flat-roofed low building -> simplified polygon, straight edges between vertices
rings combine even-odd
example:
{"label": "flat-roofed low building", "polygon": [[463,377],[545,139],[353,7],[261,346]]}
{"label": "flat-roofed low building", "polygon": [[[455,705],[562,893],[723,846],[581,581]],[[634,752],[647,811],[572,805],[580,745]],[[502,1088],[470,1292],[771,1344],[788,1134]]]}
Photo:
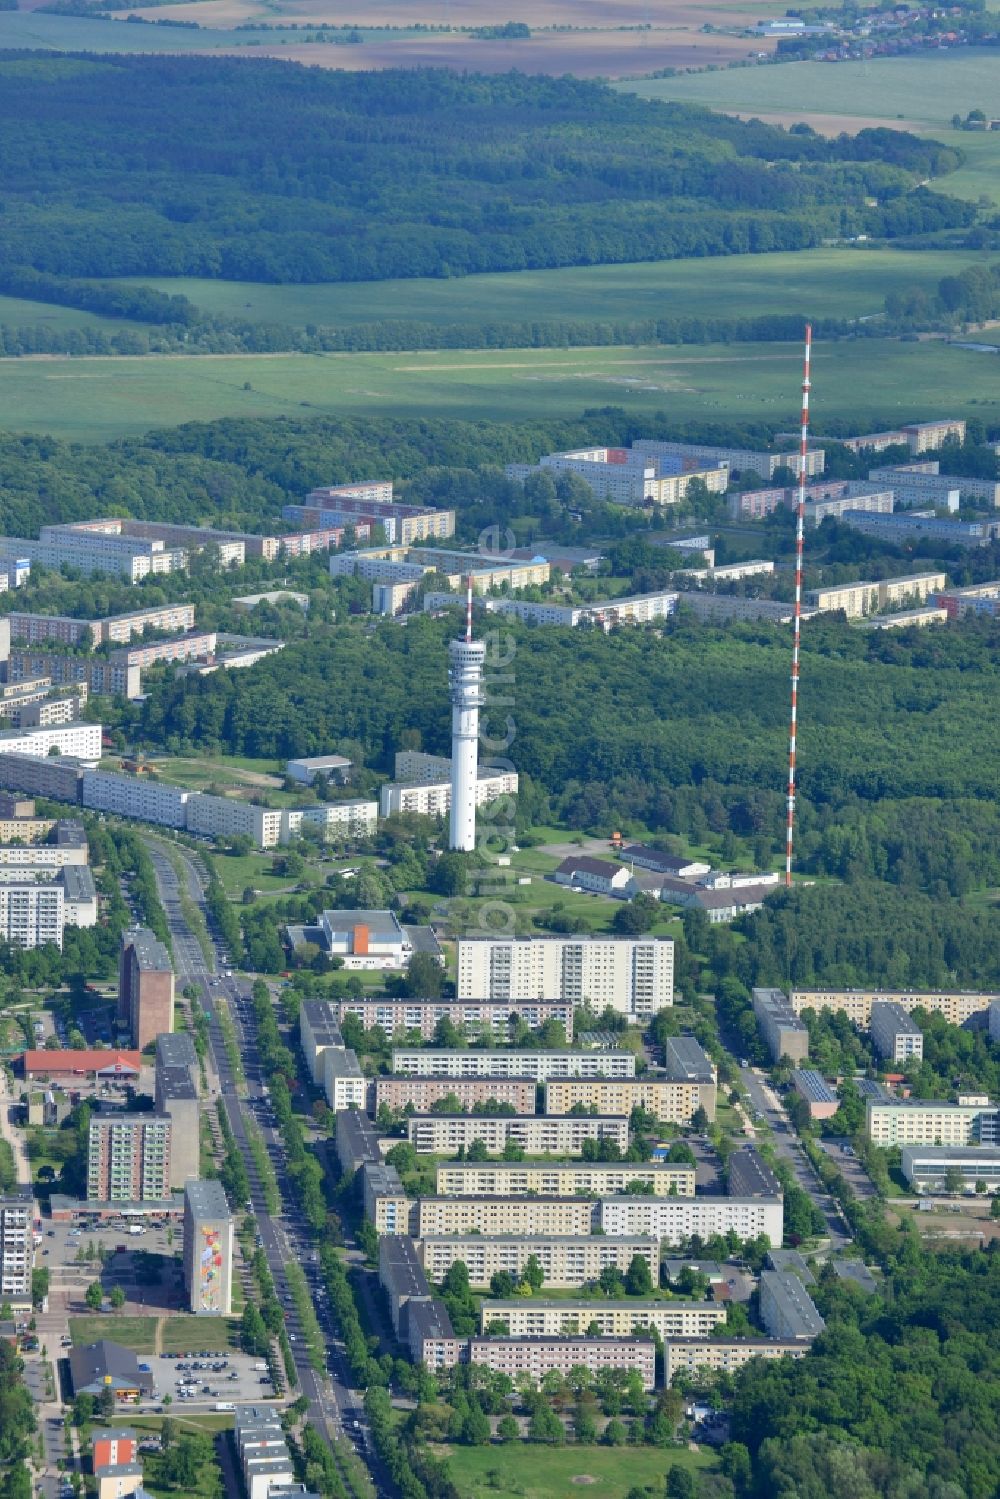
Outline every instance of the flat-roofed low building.
{"label": "flat-roofed low building", "polygon": [[811,1119],[822,1119],[831,1118],[838,1110],[840,1101],[836,1092],[816,1069],[800,1068],[792,1073],[793,1089],[806,1101]]}
{"label": "flat-roofed low building", "polygon": [[324,1081],[324,1053],[330,1048],[341,1050],[345,1048],[334,1005],[325,1000],[306,1000],[301,1003],[299,1011],[299,1022],[300,1038],[304,1055],[315,1085],[322,1086]]}
{"label": "flat-roofed low building", "polygon": [[808,1059],[809,1039],[808,1029],[793,1010],[783,991],[777,988],[755,987],[752,992],[752,1002],[763,1040],[775,1063],[785,1056],[794,1063]]}
{"label": "flat-roofed low building", "polygon": [[510,1040],[512,1024],[522,1023],[532,1029],[538,1029],[552,1019],[563,1026],[567,1042],[572,1042],[574,1006],[570,1001],[538,999],[497,1001],[467,999],[451,1000],[369,997],[347,997],[331,1001],[341,1024],[347,1014],[355,1015],[366,1030],[378,1025],[392,1038],[401,1030],[418,1032],[422,1040],[432,1040],[440,1022],[446,1020],[471,1038],[487,1033],[499,1040]]}
{"label": "flat-roofed low building", "polygon": [[471,1337],[468,1344],[468,1362],[505,1374],[514,1381],[522,1374],[539,1381],[551,1370],[567,1376],[574,1367],[582,1366],[595,1375],[606,1369],[640,1374],[644,1390],[652,1390],[655,1383],[656,1345],[651,1337],[632,1336],[619,1338],[555,1337]]}
{"label": "flat-roofed low building", "polygon": [[480,1306],[480,1328],[485,1335],[495,1323],[505,1323],[509,1337],[577,1336],[626,1337],[653,1327],[661,1338],[687,1336],[709,1337],[713,1329],[726,1321],[727,1309],[721,1302],[625,1299],[546,1300],[539,1297],[517,1297],[509,1300],[485,1300]]}
{"label": "flat-roofed low building", "polygon": [[869,1030],[873,1003],[894,1002],[909,1011],[919,1007],[941,1015],[951,1024],[964,1025],[974,1015],[988,1011],[992,1002],[1000,1002],[1000,992],[985,992],[981,993],[904,990],[853,989],[830,990],[796,989],[791,992],[790,1003],[797,1015],[810,1008],[818,1013],[827,1009],[843,1012],[860,1029]]}
{"label": "flat-roofed low building", "polygon": [[456,1336],[445,1304],[437,1298],[426,1300],[413,1298],[407,1301],[403,1309],[402,1325],[405,1329],[412,1362],[424,1364],[429,1370],[452,1368],[461,1360],[467,1341]]}
{"label": "flat-roofed low building", "polygon": [[632,1183],[650,1189],[654,1196],[694,1196],[696,1171],[693,1166],[666,1163],[598,1162],[560,1163],[452,1162],[437,1165],[436,1190],[439,1195],[515,1197],[534,1196],[570,1197],[580,1195],[594,1197],[627,1193]]}
{"label": "flat-roofed low building", "polygon": [[757,1337],[736,1339],[714,1338],[670,1338],[664,1341],[664,1382],[668,1387],[679,1373],[694,1377],[699,1370],[734,1373],[756,1358],[771,1360],[784,1357],[801,1358],[807,1354],[810,1344],[800,1340],[787,1340]]}
{"label": "flat-roofed low building", "polygon": [[761,1319],[770,1337],[795,1340],[811,1340],[824,1330],[825,1323],[801,1279],[792,1271],[765,1270],[761,1274],[759,1284],[759,1302]]}
{"label": "flat-roofed low building", "polygon": [[417,1203],[409,1199],[396,1169],[391,1164],[366,1162],[361,1168],[363,1201],[365,1216],[381,1235],[411,1234],[415,1228]]}
{"label": "flat-roofed low building", "polygon": [[373,1079],[371,1112],[376,1115],[383,1106],[393,1111],[405,1110],[409,1104],[416,1113],[429,1113],[433,1105],[454,1097],[460,1108],[472,1109],[477,1104],[510,1103],[519,1114],[528,1115],[535,1113],[536,1083],[532,1078],[486,1077],[464,1078],[426,1078],[384,1075]]}
{"label": "flat-roofed low building", "polygon": [[716,1115],[716,1084],[711,1082],[645,1076],[637,1079],[554,1079],[545,1083],[545,1113],[565,1115],[578,1105],[604,1115],[630,1114],[635,1107],[642,1108],[662,1122],[689,1125],[697,1109],[703,1108],[711,1121]]}
{"label": "flat-roofed low building", "polygon": [[783,1234],[783,1205],[781,1199],[724,1197],[658,1198],[639,1196],[619,1196],[602,1199],[598,1206],[598,1222],[606,1234],[648,1234],[671,1246],[680,1245],[695,1236],[705,1239],[734,1232],[741,1240],[753,1239],[765,1234],[773,1246],[781,1246]]}
{"label": "flat-roofed low building", "polygon": [[905,1008],[891,1001],[881,1001],[873,1004],[871,1009],[870,1032],[872,1042],[878,1056],[897,1063],[923,1059],[923,1033]]}
{"label": "flat-roofed low building", "polygon": [[1000,1144],[1000,1109],[985,1100],[951,1103],[939,1100],[896,1100],[889,1103],[869,1102],[867,1110],[867,1135],[872,1143],[883,1148],[911,1145],[969,1146],[974,1144],[993,1145]]}
{"label": "flat-roofed low building", "polygon": [[364,1109],[366,1102],[368,1085],[355,1052],[351,1049],[328,1046],[323,1050],[323,1085],[329,1107],[335,1112],[352,1108]]}
{"label": "flat-roofed low building", "polygon": [[380,1238],[378,1247],[379,1279],[389,1303],[394,1332],[400,1338],[403,1308],[409,1300],[431,1300],[431,1291],[413,1239],[407,1235],[387,1234]]}
{"label": "flat-roofed low building", "polygon": [[494,1050],[394,1047],[392,1053],[393,1073],[424,1077],[475,1077],[479,1076],[532,1078],[537,1082],[566,1077],[597,1077],[630,1078],[635,1076],[636,1057],[633,1052],[618,1048],[585,1051],[565,1049],[526,1049]]}
{"label": "flat-roofed low building", "polygon": [[508,1234],[535,1235],[589,1235],[596,1221],[596,1204],[586,1198],[524,1197],[520,1198],[488,1197],[426,1196],[418,1201],[417,1234],[420,1238],[430,1235],[479,1233],[486,1235]]}
{"label": "flat-roofed low building", "polygon": [[605,1117],[585,1115],[549,1116],[415,1115],[407,1119],[407,1138],[418,1152],[441,1154],[466,1149],[475,1141],[481,1142],[490,1154],[500,1155],[509,1142],[520,1146],[527,1155],[580,1155],[585,1140],[611,1140],[623,1155],[629,1145],[629,1122],[626,1116]]}
{"label": "flat-roofed low building", "polygon": [[949,1184],[960,1183],[958,1191],[975,1191],[978,1183],[985,1183],[989,1193],[994,1196],[1000,1188],[1000,1146],[950,1146],[904,1145],[901,1150],[901,1168],[903,1175],[917,1193],[940,1194],[949,1189]]}
{"label": "flat-roofed low building", "polygon": [[729,1194],[738,1197],[758,1197],[775,1198],[783,1196],[781,1185],[775,1173],[765,1161],[755,1146],[749,1145],[735,1151],[727,1158],[727,1187]]}
{"label": "flat-roofed low building", "polygon": [[460,1261],[467,1266],[471,1286],[488,1286],[494,1274],[503,1271],[519,1278],[530,1258],[538,1259],[549,1289],[571,1289],[597,1282],[603,1269],[610,1266],[626,1274],[636,1254],[645,1260],[654,1284],[658,1276],[660,1241],[648,1235],[529,1235],[514,1233],[498,1235],[468,1234],[421,1235],[417,1249],[429,1281],[441,1282],[452,1264]]}
{"label": "flat-roofed low building", "polygon": [[197,1089],[200,1079],[200,1065],[192,1036],[188,1031],[164,1032],[157,1037],[155,1045],[155,1067],[186,1070],[193,1084]]}
{"label": "flat-roofed low building", "polygon": [[341,1168],[346,1173],[353,1175],[367,1163],[378,1164],[382,1159],[378,1132],[368,1116],[359,1108],[347,1108],[336,1111],[335,1138],[336,1149]]}

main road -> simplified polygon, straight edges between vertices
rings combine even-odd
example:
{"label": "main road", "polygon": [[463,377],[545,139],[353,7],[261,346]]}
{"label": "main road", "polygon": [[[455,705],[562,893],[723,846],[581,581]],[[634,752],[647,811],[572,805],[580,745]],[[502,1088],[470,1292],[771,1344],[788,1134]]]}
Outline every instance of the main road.
{"label": "main road", "polygon": [[832,1252],[837,1252],[850,1246],[852,1240],[840,1208],[824,1187],[805,1151],[777,1095],[757,1070],[748,1066],[740,1066],[741,1083],[749,1095],[752,1108],[769,1126],[775,1151],[789,1166],[797,1183],[810,1197],[824,1218]]}
{"label": "main road", "polygon": [[[329,1444],[341,1436],[354,1443],[371,1474],[380,1499],[391,1499],[398,1491],[380,1459],[368,1445],[362,1393],[352,1387],[342,1343],[336,1336],[326,1298],[318,1296],[319,1271],[310,1258],[312,1245],[305,1224],[285,1211],[293,1198],[280,1137],[269,1121],[248,982],[231,974],[217,939],[212,934],[200,865],[183,845],[170,844],[171,854],[182,862],[187,898],[201,909],[213,944],[210,958],[184,917],[179,876],[161,838],[144,832],[171,938],[178,987],[192,986],[208,1018],[210,1054],[206,1059],[210,1101],[221,1100],[247,1169],[257,1230],[285,1317],[300,1391],[309,1402],[307,1420]],[[285,1272],[287,1263],[302,1263],[310,1281],[316,1312],[327,1341],[327,1371],[319,1376],[309,1364],[306,1345]],[[264,1190],[249,1143],[247,1122],[255,1114],[276,1175],[283,1211],[272,1216],[266,1209]],[[218,1014],[225,1004],[235,1029],[245,1083],[241,1087],[227,1052]]]}

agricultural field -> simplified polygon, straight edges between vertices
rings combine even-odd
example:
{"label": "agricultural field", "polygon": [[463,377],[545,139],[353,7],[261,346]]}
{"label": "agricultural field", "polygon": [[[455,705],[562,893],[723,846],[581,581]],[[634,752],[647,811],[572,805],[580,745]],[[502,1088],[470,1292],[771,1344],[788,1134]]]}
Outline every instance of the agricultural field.
{"label": "agricultural field", "polygon": [[1000,205],[1000,132],[970,132],[952,129],[952,117],[978,107],[991,117],[1000,116],[1000,68],[995,50],[966,48],[950,52],[834,64],[803,62],[755,70],[716,71],[682,77],[621,82],[618,87],[647,98],[692,102],[744,117],[755,116],[784,127],[803,120],[827,136],[873,126],[889,126],[929,136],[964,152],[965,164],[936,185],[940,190],[973,202],[985,197]]}
{"label": "agricultural field", "polygon": [[51,329],[60,330],[82,328],[100,329],[108,333],[113,333],[144,326],[128,320],[102,316],[84,310],[15,297],[0,295],[0,326],[22,327],[39,325]]}
{"label": "agricultural field", "polygon": [[[661,20],[649,18],[637,2],[623,7],[620,20],[601,7],[571,7],[565,2],[520,9],[533,28],[530,38],[492,39],[475,36],[461,26],[483,25],[484,15],[466,6],[467,21],[448,15],[448,0],[440,6],[387,6],[373,16],[365,15],[350,44],[334,44],[333,37],[310,29],[319,25],[351,26],[351,15],[330,4],[301,0],[284,6],[247,0],[195,0],[170,7],[167,19],[195,21],[198,28],[128,25],[123,11],[109,21],[37,14],[29,11],[0,12],[0,47],[38,47],[58,51],[247,54],[346,70],[434,67],[493,73],[517,69],[523,73],[617,78],[648,74],[662,68],[724,67],[756,52],[773,50],[774,42],[740,34],[754,18],[745,6],[718,8],[719,24],[731,30],[704,31],[704,20],[716,9],[664,1]],[[136,9],[136,14],[153,23],[164,19],[164,8]],[[233,30],[256,20],[268,23],[254,30]]]}
{"label": "agricultural field", "polygon": [[[80,358],[0,361],[0,401],[7,430],[45,432],[70,441],[101,442],[190,421],[308,414],[430,416],[496,420],[578,415],[587,408],[613,404],[636,414],[663,412],[677,418],[764,419],[779,429],[795,424],[802,354],[797,343],[718,346],[393,354]],[[814,413],[818,430],[837,417],[868,428],[936,416],[943,411],[995,421],[1000,403],[1000,370],[987,355],[933,341],[920,343],[869,339],[817,345],[814,355]]]}
{"label": "agricultural field", "polygon": [[168,295],[184,295],[205,313],[255,322],[342,327],[397,319],[435,324],[466,323],[477,325],[545,319],[622,321],[680,316],[713,318],[763,316],[802,306],[815,317],[863,317],[881,311],[886,293],[901,282],[933,288],[940,279],[990,257],[971,251],[924,251],[827,247],[807,251],[733,256],[721,267],[717,259],[701,258],[487,274],[447,280],[428,278],[312,285],[282,285],[185,278],[124,278],[120,284],[148,285]]}
{"label": "agricultural field", "polygon": [[450,1447],[447,1451],[449,1473],[463,1499],[563,1499],[577,1491],[597,1499],[624,1499],[631,1488],[652,1485],[651,1492],[661,1493],[665,1475],[672,1466],[682,1466],[694,1472],[714,1470],[715,1458],[710,1452],[684,1450],[665,1451],[629,1446],[627,1453],[606,1447],[582,1447],[550,1448],[517,1444],[494,1447]]}

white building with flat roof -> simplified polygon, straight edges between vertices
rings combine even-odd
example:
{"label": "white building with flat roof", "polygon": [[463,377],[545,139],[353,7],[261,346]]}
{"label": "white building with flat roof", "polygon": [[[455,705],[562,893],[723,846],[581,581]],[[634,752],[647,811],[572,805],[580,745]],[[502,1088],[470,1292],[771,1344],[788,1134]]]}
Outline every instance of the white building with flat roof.
{"label": "white building with flat roof", "polygon": [[772,1247],[780,1247],[783,1239],[783,1204],[781,1198],[771,1199],[761,1197],[743,1198],[617,1196],[601,1200],[599,1207],[599,1225],[609,1235],[649,1234],[672,1246],[682,1244],[695,1235],[703,1239],[734,1232],[742,1240],[754,1239],[763,1234],[767,1236]]}
{"label": "white building with flat roof", "polygon": [[275,847],[281,840],[284,814],[282,810],[266,808],[238,799],[203,793],[191,793],[186,805],[186,826],[188,831],[206,837],[248,836],[258,848]]}
{"label": "white building with flat roof", "polygon": [[457,944],[457,998],[485,997],[492,1000],[558,998],[599,1012],[609,1007],[625,1014],[648,1016],[673,1003],[674,945],[668,938],[588,937],[460,938]]}
{"label": "white building with flat roof", "polygon": [[884,1148],[913,1145],[967,1146],[975,1144],[992,1145],[1000,1143],[1000,1110],[985,1099],[951,1103],[939,1100],[912,1100],[869,1101],[867,1111],[867,1133],[872,1144]]}
{"label": "white building with flat roof", "polygon": [[102,729],[100,724],[77,720],[65,725],[54,725],[22,730],[0,731],[0,754],[18,754],[43,758],[51,756],[71,757],[85,764],[96,765],[101,756],[102,742]]}
{"label": "white building with flat roof", "polygon": [[84,806],[94,810],[178,829],[186,827],[187,805],[191,793],[184,788],[163,783],[151,777],[96,770],[84,770],[81,783],[81,801]]}

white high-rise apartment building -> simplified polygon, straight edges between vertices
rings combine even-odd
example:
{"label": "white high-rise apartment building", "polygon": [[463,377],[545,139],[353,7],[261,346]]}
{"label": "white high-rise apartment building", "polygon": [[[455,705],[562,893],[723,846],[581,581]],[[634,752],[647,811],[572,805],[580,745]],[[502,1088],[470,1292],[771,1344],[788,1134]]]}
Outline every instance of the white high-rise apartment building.
{"label": "white high-rise apartment building", "polygon": [[97,770],[83,772],[81,791],[82,804],[88,808],[175,828],[183,828],[186,824],[186,804],[191,793],[180,787],[166,784],[144,777]]}
{"label": "white high-rise apartment building", "polygon": [[0,1198],[0,1300],[9,1304],[14,1311],[27,1310],[31,1305],[31,1277],[33,1265],[32,1196],[30,1187],[21,1187]]}
{"label": "white high-rise apartment building", "polygon": [[580,937],[472,938],[457,941],[457,998],[462,999],[477,997],[496,1001],[541,998],[564,1000],[602,1012],[608,1006],[627,1015],[648,1016],[673,1003],[674,945],[668,938]]}
{"label": "white high-rise apartment building", "polygon": [[5,871],[0,883],[0,936],[13,947],[31,949],[50,943],[62,948],[65,917],[65,893],[62,883],[11,870]]}
{"label": "white high-rise apartment building", "polygon": [[27,755],[42,758],[57,754],[61,757],[73,757],[85,763],[96,764],[101,757],[102,725],[77,720],[67,724],[41,727],[25,730],[13,730],[0,733],[0,753]]}

